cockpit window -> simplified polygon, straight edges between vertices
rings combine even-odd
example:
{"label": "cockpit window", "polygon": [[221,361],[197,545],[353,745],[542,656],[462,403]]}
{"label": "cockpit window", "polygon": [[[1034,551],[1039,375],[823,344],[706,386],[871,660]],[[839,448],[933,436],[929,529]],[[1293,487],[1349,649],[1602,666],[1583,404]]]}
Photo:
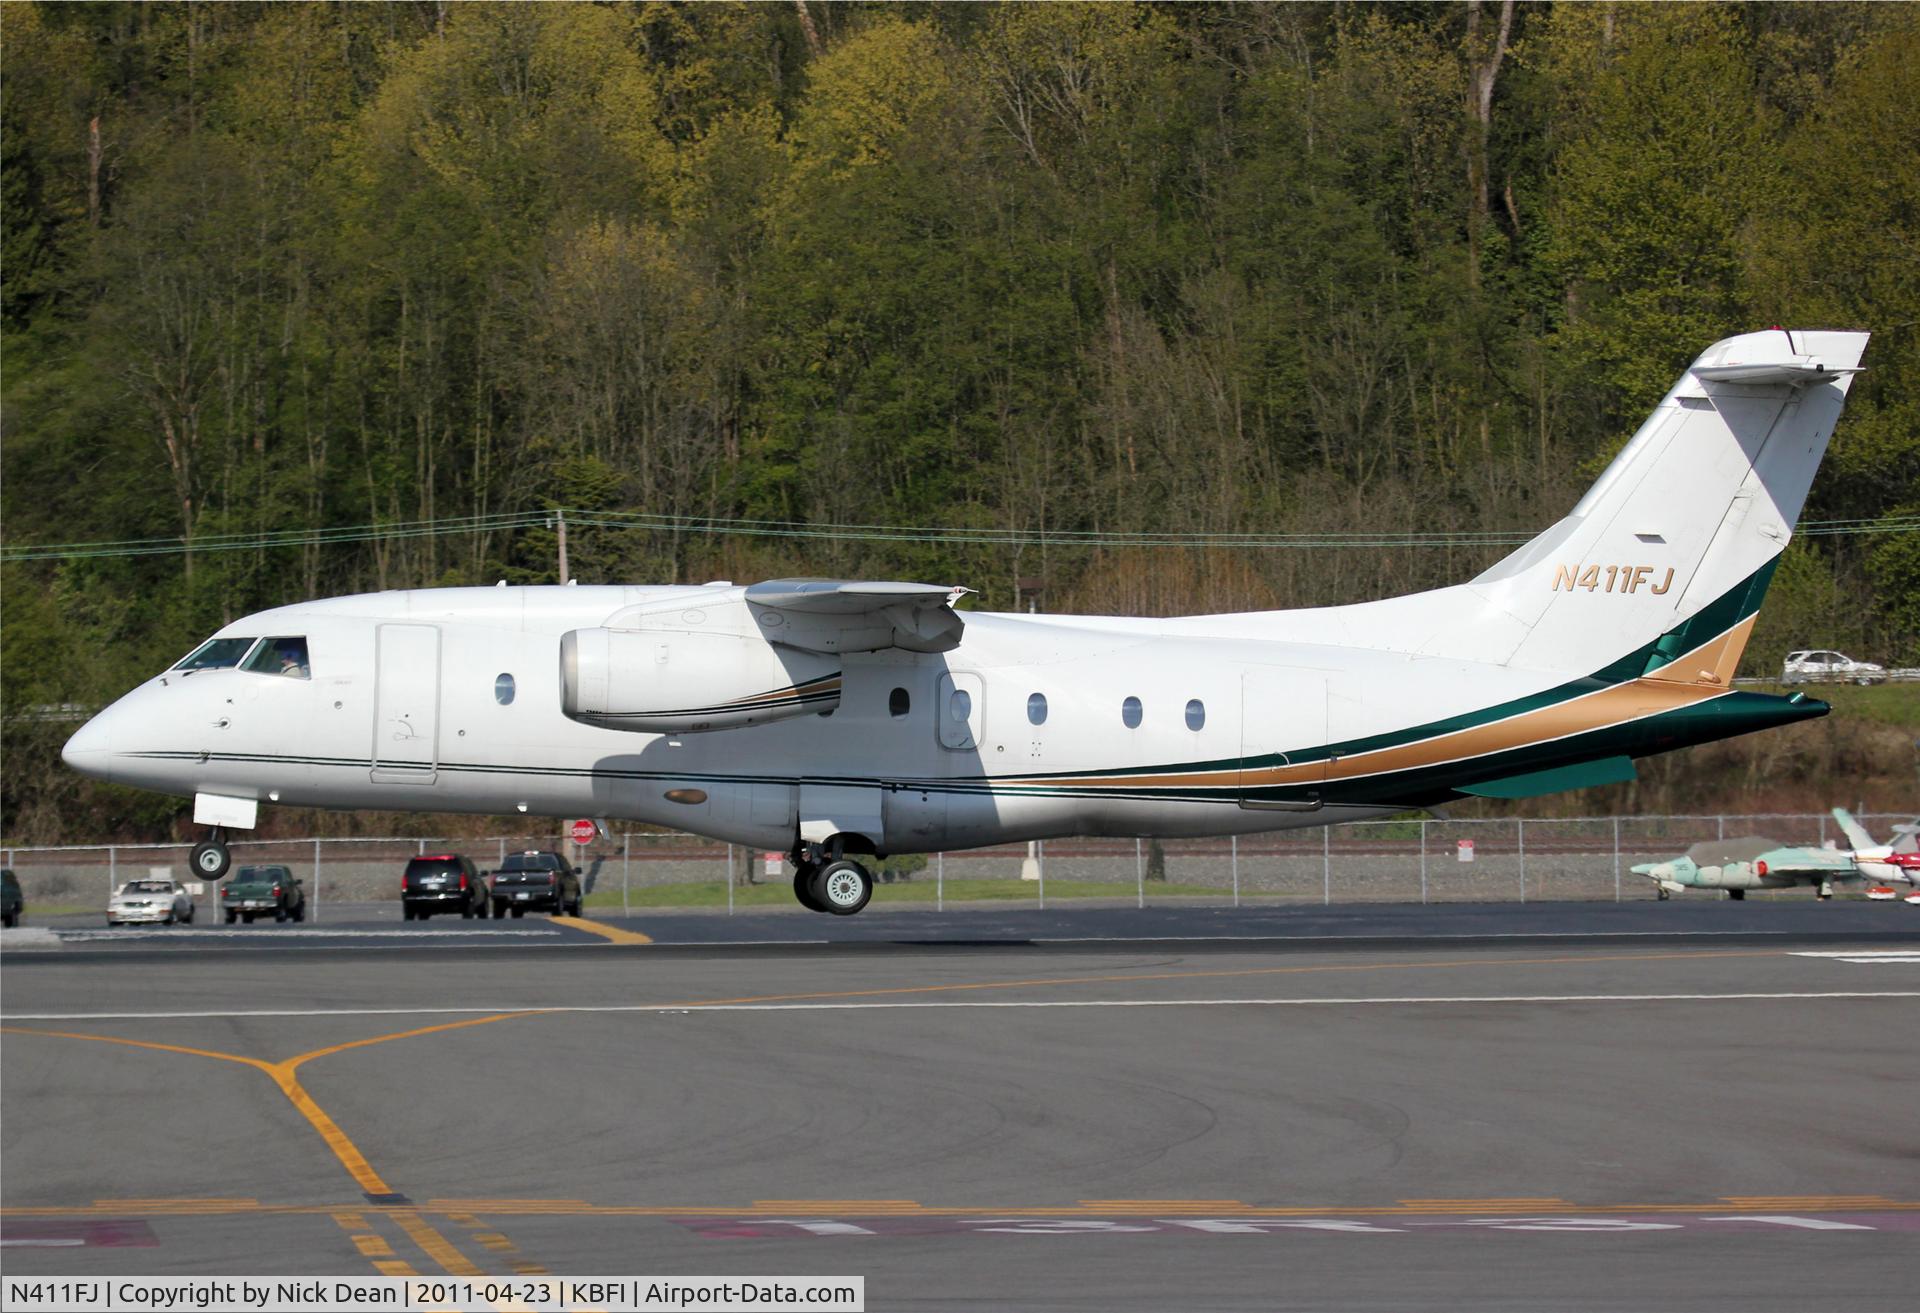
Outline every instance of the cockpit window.
{"label": "cockpit window", "polygon": [[187,671],[236,667],[257,640],[250,637],[216,638],[208,641],[177,664],[173,669]]}
{"label": "cockpit window", "polygon": [[245,669],[256,672],[274,674],[303,679],[310,678],[307,641],[303,636],[280,636],[266,638],[251,658],[246,662]]}

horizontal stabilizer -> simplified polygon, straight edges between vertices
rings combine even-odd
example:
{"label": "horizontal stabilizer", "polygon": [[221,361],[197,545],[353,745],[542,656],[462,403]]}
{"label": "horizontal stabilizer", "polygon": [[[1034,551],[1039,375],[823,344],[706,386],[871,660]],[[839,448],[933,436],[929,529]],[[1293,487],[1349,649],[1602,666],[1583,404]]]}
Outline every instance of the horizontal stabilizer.
{"label": "horizontal stabilizer", "polygon": [[1551,769],[1511,776],[1462,787],[1459,792],[1490,798],[1515,799],[1532,797],[1574,789],[1629,782],[1638,778],[1632,760],[1624,755],[1599,759]]}

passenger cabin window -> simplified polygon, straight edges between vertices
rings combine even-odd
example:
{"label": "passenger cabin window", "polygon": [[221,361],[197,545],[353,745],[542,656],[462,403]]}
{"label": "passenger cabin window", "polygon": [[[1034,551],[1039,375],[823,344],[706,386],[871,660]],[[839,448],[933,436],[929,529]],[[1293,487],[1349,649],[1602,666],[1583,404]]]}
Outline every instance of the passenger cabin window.
{"label": "passenger cabin window", "polygon": [[494,686],[494,695],[497,703],[504,706],[513,704],[516,691],[516,685],[514,675],[504,672],[497,675]]}
{"label": "passenger cabin window", "polygon": [[1204,704],[1200,699],[1192,699],[1187,702],[1185,709],[1185,721],[1188,728],[1193,731],[1199,731],[1204,727],[1206,716]]}
{"label": "passenger cabin window", "polygon": [[204,644],[178,663],[173,669],[190,672],[195,670],[230,668],[237,666],[256,641],[254,638],[215,638]]}
{"label": "passenger cabin window", "polygon": [[1027,704],[1027,715],[1031,725],[1040,726],[1045,723],[1048,713],[1047,699],[1043,693],[1035,692],[1030,695]]}
{"label": "passenger cabin window", "polygon": [[894,687],[889,695],[888,708],[890,716],[894,718],[901,718],[907,716],[910,710],[910,696],[908,690],[903,687]]}
{"label": "passenger cabin window", "polygon": [[303,636],[280,636],[264,639],[243,667],[252,672],[275,674],[293,678],[306,679],[310,678],[307,642]]}
{"label": "passenger cabin window", "polygon": [[1141,700],[1134,696],[1129,696],[1124,699],[1121,710],[1123,723],[1129,729],[1138,728],[1142,722],[1143,710]]}
{"label": "passenger cabin window", "polygon": [[949,718],[956,722],[966,722],[972,714],[972,699],[970,693],[963,689],[956,689],[951,693],[949,701]]}

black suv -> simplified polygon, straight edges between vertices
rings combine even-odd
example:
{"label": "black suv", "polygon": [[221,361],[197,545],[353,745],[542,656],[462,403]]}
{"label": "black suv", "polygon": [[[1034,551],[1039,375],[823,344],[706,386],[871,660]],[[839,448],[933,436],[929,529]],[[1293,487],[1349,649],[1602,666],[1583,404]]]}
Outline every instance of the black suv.
{"label": "black suv", "polygon": [[500,868],[493,873],[492,904],[495,918],[504,917],[510,909],[513,917],[520,917],[528,910],[544,910],[556,915],[581,915],[583,895],[579,874],[562,854],[549,851],[528,851],[507,856]]}
{"label": "black suv", "polygon": [[425,919],[436,913],[457,911],[463,918],[484,917],[488,906],[488,891],[485,879],[470,859],[456,854],[419,855],[409,861],[403,875],[402,890],[403,914],[406,920]]}

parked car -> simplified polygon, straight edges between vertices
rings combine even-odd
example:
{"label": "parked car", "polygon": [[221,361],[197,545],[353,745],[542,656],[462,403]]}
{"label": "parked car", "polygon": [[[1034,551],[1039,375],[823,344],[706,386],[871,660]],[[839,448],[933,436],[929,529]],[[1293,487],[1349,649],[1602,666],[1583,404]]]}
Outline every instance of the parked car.
{"label": "parked car", "polygon": [[23,894],[15,873],[10,869],[0,869],[0,925],[10,928],[18,925],[24,913]]}
{"label": "parked car", "polygon": [[458,911],[463,918],[487,915],[490,894],[485,878],[470,859],[457,854],[419,855],[408,862],[402,881],[403,916],[405,920],[425,919],[436,913]]}
{"label": "parked car", "polygon": [[172,925],[177,922],[191,924],[194,917],[194,902],[180,884],[170,878],[150,877],[126,881],[110,895],[106,916],[108,926],[143,923]]}
{"label": "parked car", "polygon": [[492,877],[492,906],[495,919],[511,914],[518,918],[529,910],[544,910],[556,915],[580,915],[584,899],[579,874],[563,854],[550,851],[528,851],[508,856]]}
{"label": "parked car", "polygon": [[1854,660],[1842,653],[1829,650],[1809,650],[1789,652],[1783,667],[1782,682],[1788,684],[1808,682],[1850,682],[1867,685],[1883,682],[1886,677],[1885,668],[1878,664]]}
{"label": "parked car", "polygon": [[302,882],[284,865],[241,866],[222,888],[222,905],[227,925],[242,920],[250,925],[257,917],[271,915],[276,922],[305,921],[306,901]]}

